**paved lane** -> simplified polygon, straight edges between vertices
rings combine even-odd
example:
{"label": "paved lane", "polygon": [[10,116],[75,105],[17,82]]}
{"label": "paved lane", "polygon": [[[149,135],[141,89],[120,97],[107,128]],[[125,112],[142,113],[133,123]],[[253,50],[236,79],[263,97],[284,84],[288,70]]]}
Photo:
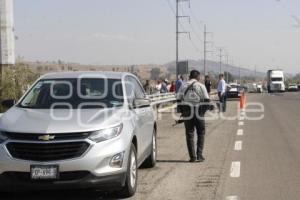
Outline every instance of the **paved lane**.
{"label": "paved lane", "polygon": [[[147,199],[151,200],[156,199],[167,200],[165,199],[179,200],[186,199],[197,200],[201,199],[205,200],[210,199],[216,199],[218,195],[217,190],[222,178],[226,161],[228,156],[232,149],[233,141],[234,136],[235,136],[237,120],[227,121],[220,119],[207,122],[207,131],[205,153],[206,161],[203,163],[192,164],[188,162],[188,156],[186,147],[184,129],[182,124],[174,128],[171,125],[172,121],[167,112],[160,121],[159,134],[159,154],[157,167],[153,170],[142,170],[140,174],[140,183],[138,193],[133,199]],[[229,102],[229,108],[230,112],[226,115],[234,116],[237,111],[237,101]]]}
{"label": "paved lane", "polygon": [[[300,93],[287,93],[277,95],[259,94],[248,94],[248,102],[262,103],[265,109],[264,118],[258,121],[247,120],[247,116],[254,117],[253,113],[246,112],[246,117],[240,117],[230,120],[219,119],[207,122],[207,131],[205,151],[206,162],[193,164],[187,162],[188,158],[183,125],[172,127],[173,120],[170,113],[163,113],[162,118],[159,122],[158,153],[158,165],[153,169],[139,169],[138,193],[131,200],[185,200],[244,200],[294,200],[299,199],[300,193],[300,126]],[[102,194],[89,191],[69,190],[71,191],[27,193],[10,195],[5,198],[1,195],[1,199],[18,199],[43,200],[62,199],[83,200],[118,199],[117,194]],[[238,111],[238,101],[230,101],[226,115],[232,117],[236,116]]]}
{"label": "paved lane", "polygon": [[245,120],[245,124],[243,128],[244,132],[243,136],[237,136],[236,140],[243,140],[243,147],[242,151],[234,151],[230,157],[232,161],[237,160],[241,162],[241,174],[239,178],[231,178],[228,176],[223,185],[219,188],[219,192],[223,194],[221,199],[225,199],[230,195],[232,199],[261,200],[292,200],[299,199],[300,193],[300,102],[300,93],[287,93],[283,94],[276,94],[270,95],[266,94],[260,95],[250,95],[247,102],[259,102],[263,104],[265,108],[265,116],[263,120],[257,121],[253,121]]}

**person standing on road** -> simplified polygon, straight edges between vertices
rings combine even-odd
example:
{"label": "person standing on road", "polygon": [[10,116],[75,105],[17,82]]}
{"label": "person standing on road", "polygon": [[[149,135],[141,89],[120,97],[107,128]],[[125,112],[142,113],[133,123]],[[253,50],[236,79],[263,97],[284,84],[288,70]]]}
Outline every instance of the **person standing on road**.
{"label": "person standing on road", "polygon": [[178,93],[180,89],[183,84],[183,79],[184,79],[182,75],[180,75],[176,81],[175,86],[175,92]]}
{"label": "person standing on road", "polygon": [[166,79],[165,81],[161,81],[161,86],[160,93],[167,93],[168,92],[167,85]]}
{"label": "person standing on road", "polygon": [[210,77],[211,76],[207,75],[205,77],[205,86],[208,93],[209,95],[211,93],[211,89],[212,83],[210,79]]}
{"label": "person standing on road", "polygon": [[145,91],[147,95],[150,95],[152,93],[151,88],[150,81],[148,80],[146,80],[146,84],[143,86]]}
{"label": "person standing on road", "polygon": [[[184,84],[180,89],[176,96],[178,101],[187,105],[189,110],[187,116],[182,116],[185,117],[184,122],[186,134],[186,138],[187,146],[190,158],[190,162],[202,162],[206,159],[203,156],[204,143],[205,137],[205,121],[204,116],[205,112],[203,108],[203,102],[209,102],[209,97],[207,91],[205,87],[200,81],[201,79],[200,72],[196,70],[192,70],[190,73],[189,81]],[[197,136],[198,138],[196,151],[195,152],[194,133],[196,127]]]}
{"label": "person standing on road", "polygon": [[226,83],[224,79],[224,74],[220,74],[219,77],[218,85],[217,89],[219,100],[220,101],[218,105],[219,111],[222,112],[226,112]]}
{"label": "person standing on road", "polygon": [[175,82],[173,81],[172,80],[169,92],[174,93],[176,89],[175,86]]}

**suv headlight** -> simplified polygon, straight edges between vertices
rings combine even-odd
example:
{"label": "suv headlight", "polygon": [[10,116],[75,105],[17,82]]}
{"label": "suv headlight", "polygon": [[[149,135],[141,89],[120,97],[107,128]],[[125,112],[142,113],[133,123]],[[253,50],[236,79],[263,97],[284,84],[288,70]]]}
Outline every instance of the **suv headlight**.
{"label": "suv headlight", "polygon": [[105,141],[116,137],[120,135],[123,128],[123,124],[119,124],[121,125],[112,128],[104,129],[97,131],[93,132],[90,136],[89,139],[93,141],[98,143],[99,142]]}
{"label": "suv headlight", "polygon": [[0,130],[0,144],[7,140],[8,139]]}

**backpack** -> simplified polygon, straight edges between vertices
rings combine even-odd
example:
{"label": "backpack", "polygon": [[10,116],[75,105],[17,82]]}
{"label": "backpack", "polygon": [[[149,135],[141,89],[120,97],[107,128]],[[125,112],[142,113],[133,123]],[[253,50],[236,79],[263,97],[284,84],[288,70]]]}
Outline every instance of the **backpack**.
{"label": "backpack", "polygon": [[[200,115],[204,115],[208,110],[213,110],[214,108],[214,106],[210,103],[210,99],[205,99],[199,96],[194,90],[194,84],[197,82],[193,82],[185,91],[183,97],[178,103],[177,101],[177,112],[181,113],[183,117],[187,117],[191,115],[191,111],[192,107],[193,109],[196,107],[191,106],[191,104],[184,101],[184,99],[189,92],[189,97],[191,97],[191,99],[195,99],[196,100],[195,103],[199,103],[199,104],[196,108],[198,109],[194,111],[197,111]],[[203,94],[203,91],[201,87],[202,92]]]}
{"label": "backpack", "polygon": [[191,89],[193,89],[193,88],[195,82],[193,83],[187,87],[181,100],[177,101],[177,111],[179,114],[180,112],[183,117],[186,117],[190,116],[191,112],[191,108],[190,104],[184,103],[184,98]]}

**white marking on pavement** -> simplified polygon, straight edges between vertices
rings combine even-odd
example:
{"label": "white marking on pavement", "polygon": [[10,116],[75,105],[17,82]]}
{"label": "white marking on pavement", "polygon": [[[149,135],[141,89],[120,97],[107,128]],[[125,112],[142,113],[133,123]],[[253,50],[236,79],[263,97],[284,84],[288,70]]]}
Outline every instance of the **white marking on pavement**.
{"label": "white marking on pavement", "polygon": [[237,124],[240,126],[244,126],[244,122],[242,121],[241,121]]}
{"label": "white marking on pavement", "polygon": [[228,196],[227,195],[226,200],[239,200],[238,196]]}
{"label": "white marking on pavement", "polygon": [[238,161],[234,162],[232,162],[231,168],[230,177],[235,178],[241,177],[240,176],[240,171],[241,163]]}
{"label": "white marking on pavement", "polygon": [[241,151],[242,149],[242,141],[236,141],[235,144],[234,150],[237,151]]}
{"label": "white marking on pavement", "polygon": [[240,116],[239,120],[241,121],[245,120],[245,117],[244,116]]}
{"label": "white marking on pavement", "polygon": [[238,129],[237,134],[239,136],[243,136],[244,132],[244,130],[242,129]]}

